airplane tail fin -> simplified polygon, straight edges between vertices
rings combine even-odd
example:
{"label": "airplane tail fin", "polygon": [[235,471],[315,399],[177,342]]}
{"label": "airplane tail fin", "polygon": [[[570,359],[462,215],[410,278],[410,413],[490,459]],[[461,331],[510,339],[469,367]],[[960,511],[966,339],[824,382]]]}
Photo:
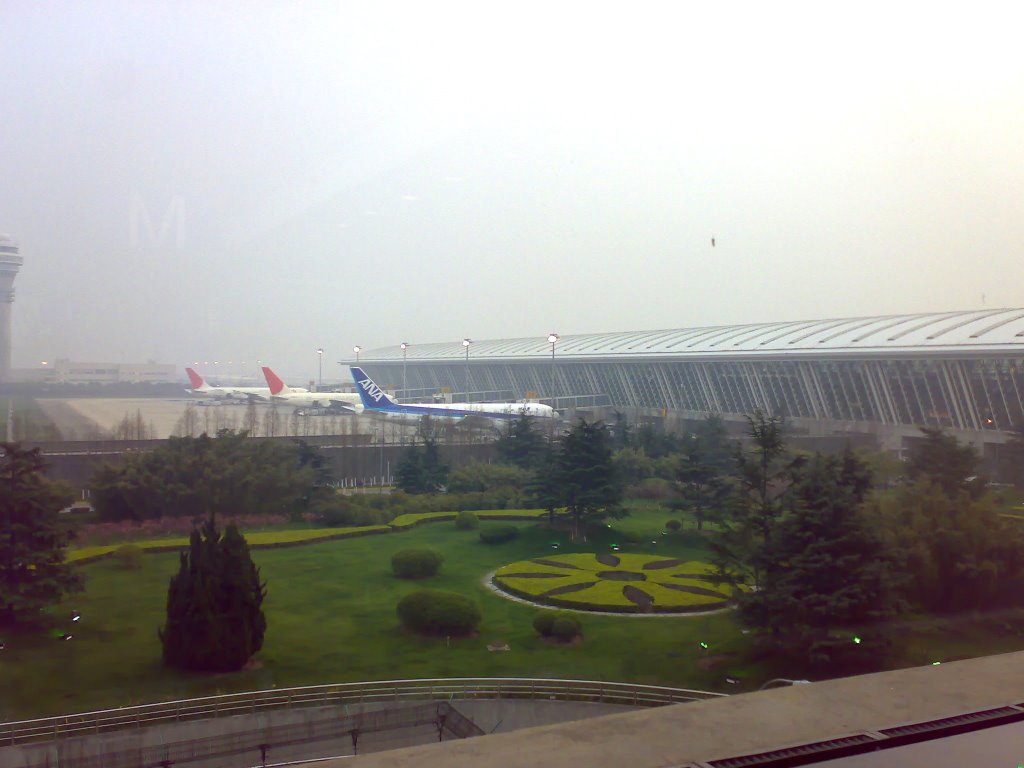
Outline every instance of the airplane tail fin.
{"label": "airplane tail fin", "polygon": [[277,396],[282,394],[286,394],[291,391],[278,376],[268,367],[264,366],[262,370],[266,380],[272,396]]}
{"label": "airplane tail fin", "polygon": [[203,390],[208,388],[204,380],[194,369],[187,367],[186,372],[190,381],[192,390]]}
{"label": "airplane tail fin", "polygon": [[364,408],[376,410],[389,410],[397,408],[397,404],[387,395],[385,391],[369,378],[361,368],[352,365],[350,369]]}

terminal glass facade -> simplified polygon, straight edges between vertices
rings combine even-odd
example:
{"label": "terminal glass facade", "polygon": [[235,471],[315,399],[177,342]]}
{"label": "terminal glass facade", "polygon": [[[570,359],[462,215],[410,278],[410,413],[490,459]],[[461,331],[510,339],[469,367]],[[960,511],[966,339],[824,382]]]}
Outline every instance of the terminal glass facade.
{"label": "terminal glass facade", "polygon": [[[593,397],[593,403],[625,408],[665,409],[674,412],[744,414],[760,409],[794,418],[916,426],[932,426],[969,430],[1006,430],[1024,422],[1024,356],[964,357],[919,357],[862,359],[640,360],[557,360],[491,361],[409,362],[405,370],[410,394],[443,391],[485,393],[490,397],[518,399],[532,393],[545,400]],[[363,365],[379,383],[401,386],[403,366],[389,361]]]}

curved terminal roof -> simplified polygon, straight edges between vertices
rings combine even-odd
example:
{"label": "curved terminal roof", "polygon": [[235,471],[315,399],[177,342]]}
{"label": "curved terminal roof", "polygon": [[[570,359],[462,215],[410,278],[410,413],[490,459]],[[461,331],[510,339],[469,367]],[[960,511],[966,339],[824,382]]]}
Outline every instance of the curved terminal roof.
{"label": "curved terminal roof", "polygon": [[[1024,353],[1024,309],[995,309],[985,310],[735,325],[669,330],[569,335],[560,337],[556,346],[557,359],[687,358],[748,357],[752,354],[765,355],[849,356],[903,354],[961,354]],[[546,336],[529,338],[472,341],[470,360],[519,360],[552,356]],[[413,362],[465,359],[465,349],[460,341],[408,345],[407,360]],[[381,362],[401,361],[404,355],[399,345],[362,351],[359,360]]]}

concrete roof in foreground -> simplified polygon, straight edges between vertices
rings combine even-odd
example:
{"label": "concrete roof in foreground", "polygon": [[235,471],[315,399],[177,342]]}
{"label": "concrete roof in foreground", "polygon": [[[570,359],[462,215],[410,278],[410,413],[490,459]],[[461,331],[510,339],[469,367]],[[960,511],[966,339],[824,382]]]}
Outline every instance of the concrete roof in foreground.
{"label": "concrete roof in foreground", "polygon": [[932,666],[859,676],[698,702],[669,706],[499,734],[308,764],[320,768],[396,768],[401,766],[459,768],[498,766],[505,768],[581,768],[639,768],[686,765],[780,749],[916,723],[921,723],[1024,702],[1024,651]]}
{"label": "concrete roof in foreground", "polygon": [[[1024,309],[994,309],[986,310],[703,327],[685,329],[569,335],[561,336],[556,345],[557,359],[654,357],[665,358],[748,356],[754,354],[848,355],[907,353],[1024,353]],[[551,346],[544,337],[472,341],[470,360],[516,360],[551,357]],[[465,348],[461,341],[409,345],[405,355],[409,362],[442,361],[465,358]],[[397,345],[361,351],[360,360],[364,362],[402,362],[403,350]]]}

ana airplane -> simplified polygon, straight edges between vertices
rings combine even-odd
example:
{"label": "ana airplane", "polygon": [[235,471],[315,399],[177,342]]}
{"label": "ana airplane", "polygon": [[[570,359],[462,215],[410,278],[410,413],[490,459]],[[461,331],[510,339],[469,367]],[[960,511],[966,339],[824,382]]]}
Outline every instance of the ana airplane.
{"label": "ana airplane", "polygon": [[259,387],[212,386],[206,383],[203,378],[194,369],[187,367],[186,371],[192,386],[187,391],[193,395],[221,400],[269,400],[271,396],[270,388]]}
{"label": "ana airplane", "polygon": [[304,389],[290,388],[268,367],[263,367],[262,370],[268,384],[270,396],[273,401],[286,403],[298,407],[313,407],[338,410],[351,413],[359,413],[362,409],[359,395],[352,393],[320,392],[312,393]]}
{"label": "ana airplane", "polygon": [[418,421],[424,416],[441,419],[453,420],[458,424],[468,426],[476,422],[494,426],[499,423],[516,419],[523,415],[544,419],[555,418],[555,412],[549,405],[527,402],[491,402],[442,404],[400,404],[391,399],[361,368],[352,366],[350,369],[363,404],[363,414],[406,421]]}

